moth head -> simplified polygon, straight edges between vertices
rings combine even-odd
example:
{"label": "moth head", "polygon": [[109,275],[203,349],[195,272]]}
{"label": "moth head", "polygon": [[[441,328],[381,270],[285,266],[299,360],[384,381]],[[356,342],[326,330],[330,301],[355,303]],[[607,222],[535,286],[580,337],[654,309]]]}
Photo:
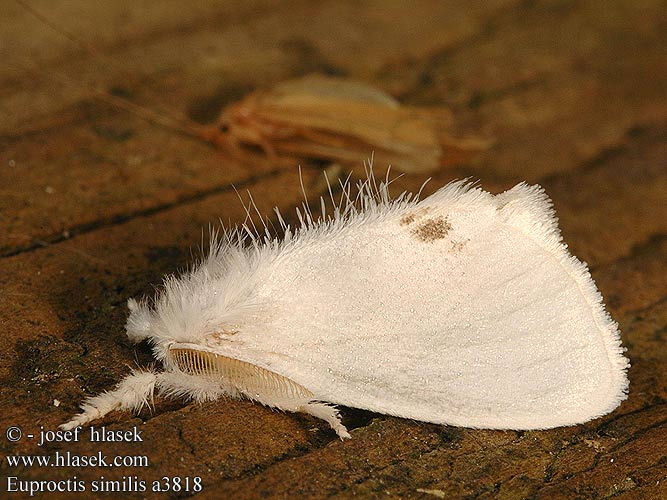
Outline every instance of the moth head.
{"label": "moth head", "polygon": [[236,156],[240,155],[244,159],[249,161],[257,155],[261,155],[265,150],[267,142],[266,133],[256,122],[253,118],[252,112],[243,102],[234,104],[225,109],[214,125],[203,127],[198,135],[216,147]]}
{"label": "moth head", "polygon": [[[258,304],[253,293],[252,279],[248,279],[248,274],[243,280],[244,266],[239,262],[222,262],[218,259],[205,259],[200,266],[180,277],[169,276],[155,299],[139,301],[132,299],[128,300],[129,316],[126,323],[127,337],[134,343],[147,340],[153,345],[156,356],[161,360],[169,345],[176,343],[194,344],[211,347],[229,342],[243,329],[243,325],[252,322],[258,312]],[[227,259],[232,259],[236,253],[233,249],[226,252]]]}

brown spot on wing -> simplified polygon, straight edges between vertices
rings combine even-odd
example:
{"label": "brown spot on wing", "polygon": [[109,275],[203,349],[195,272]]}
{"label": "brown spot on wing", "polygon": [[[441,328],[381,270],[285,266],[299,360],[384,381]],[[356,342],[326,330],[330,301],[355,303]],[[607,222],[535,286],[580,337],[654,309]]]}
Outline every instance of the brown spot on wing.
{"label": "brown spot on wing", "polygon": [[416,216],[413,212],[402,217],[400,221],[401,225],[408,225],[414,222]]}
{"label": "brown spot on wing", "polygon": [[424,207],[409,213],[402,217],[400,220],[401,225],[410,225],[418,219],[423,217],[430,211],[430,207]]}
{"label": "brown spot on wing", "polygon": [[411,233],[418,239],[425,242],[431,242],[436,240],[445,238],[452,228],[452,227],[445,217],[441,216],[431,218],[427,219],[419,224],[411,230]]}

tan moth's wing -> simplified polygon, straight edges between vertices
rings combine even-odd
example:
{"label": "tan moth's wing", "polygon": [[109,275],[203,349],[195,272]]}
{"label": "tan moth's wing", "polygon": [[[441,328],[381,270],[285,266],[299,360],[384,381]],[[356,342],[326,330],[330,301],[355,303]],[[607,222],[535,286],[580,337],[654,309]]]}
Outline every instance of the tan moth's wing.
{"label": "tan moth's wing", "polygon": [[270,91],[275,100],[296,95],[310,95],[316,98],[333,98],[364,103],[371,103],[387,107],[400,108],[400,103],[390,95],[374,87],[359,81],[343,78],[332,77],[316,74],[312,74],[298,79],[285,81],[279,84]]}
{"label": "tan moth's wing", "polygon": [[374,153],[376,160],[384,164],[390,164],[406,171],[431,171],[439,166],[442,153],[441,140],[438,134],[451,123],[451,114],[444,109],[436,111],[400,106],[392,99],[379,91],[352,81],[337,80],[335,85],[327,88],[327,92],[308,90],[308,81],[294,85],[274,91],[265,92],[258,96],[253,107],[253,115],[262,122],[279,124],[293,133],[284,137],[277,135],[271,142],[277,149],[288,153],[318,156],[357,163]]}

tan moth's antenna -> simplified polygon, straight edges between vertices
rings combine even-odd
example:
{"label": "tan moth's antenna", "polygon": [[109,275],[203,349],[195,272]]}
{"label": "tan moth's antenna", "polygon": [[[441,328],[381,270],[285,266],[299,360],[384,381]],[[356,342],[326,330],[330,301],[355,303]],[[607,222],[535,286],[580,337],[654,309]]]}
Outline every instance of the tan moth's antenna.
{"label": "tan moth's antenna", "polygon": [[[45,16],[35,9],[29,4],[23,0],[15,0],[19,5],[34,17],[60,35],[66,38],[76,45],[84,49],[100,61],[102,61],[106,64],[113,66],[116,70],[121,72],[127,76],[125,69],[116,64],[114,61],[100,53],[94,46],[66,30],[56,25]],[[134,75],[128,75],[132,77]]]}
{"label": "tan moth's antenna", "polygon": [[[151,123],[178,131],[186,135],[200,139],[204,139],[204,134],[207,128],[192,121],[184,117],[175,117],[165,114],[161,114],[123,98],[114,95],[104,91],[94,86],[86,86],[90,91],[94,93],[97,98],[125,110]],[[62,74],[57,76],[63,77]]]}
{"label": "tan moth's antenna", "polygon": [[[206,127],[192,120],[176,109],[170,108],[164,103],[160,103],[160,107],[169,109],[159,113],[129,100],[112,94],[99,88],[92,84],[87,84],[76,81],[62,74],[51,73],[51,77],[69,85],[84,87],[95,95],[95,97],[114,106],[124,110],[148,122],[177,131],[186,135],[210,142],[207,138],[207,133],[210,134],[210,127]],[[66,38],[92,55],[97,61],[109,66],[130,80],[136,80],[136,76],[130,73],[111,58],[101,53],[91,44],[54,23],[23,0],[14,1],[34,17],[60,35]]]}

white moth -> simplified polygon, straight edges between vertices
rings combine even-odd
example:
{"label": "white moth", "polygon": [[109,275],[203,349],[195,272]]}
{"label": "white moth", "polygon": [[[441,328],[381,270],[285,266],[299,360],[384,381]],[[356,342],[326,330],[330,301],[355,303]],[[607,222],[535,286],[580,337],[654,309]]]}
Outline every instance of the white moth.
{"label": "white moth", "polygon": [[377,186],[372,177],[359,185],[356,200],[351,199],[348,184],[332,215],[315,219],[309,211],[299,212],[300,226],[294,230],[277,215],[286,235],[280,240],[244,226],[225,233],[202,262],[181,277],[166,277],[163,289],[153,301],[129,301],[130,314],[126,326],[130,341],[148,340],[164,371],[135,371],[113,390],[85,400],[81,413],[60,427],[70,430],[117,409],[137,410],[149,401],[156,390],[163,395],[205,401],[222,397],[247,398],[274,408],[313,415],[328,422],[341,438],[350,437],[334,405],[344,405],[426,422],[490,429],[543,429],[581,423],[612,411],[626,398],[628,361],[623,355],[617,324],[608,316],[585,264],[569,254],[561,238],[551,203],[541,187],[520,184],[496,197],[463,181],[452,183],[421,201],[408,193],[391,200],[385,182]]}

